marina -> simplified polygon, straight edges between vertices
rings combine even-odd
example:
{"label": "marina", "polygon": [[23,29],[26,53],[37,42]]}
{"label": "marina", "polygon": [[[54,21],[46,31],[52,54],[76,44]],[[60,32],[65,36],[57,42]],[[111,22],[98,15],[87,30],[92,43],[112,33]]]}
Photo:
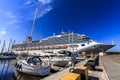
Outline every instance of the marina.
{"label": "marina", "polygon": [[[0,80],[25,80],[23,79],[28,80],[59,80],[68,73],[69,73],[69,71],[71,67],[63,68],[61,68],[61,70],[59,66],[57,69],[59,68],[59,70],[57,71],[53,71],[53,70],[47,75],[42,77],[30,75],[25,73],[22,73],[18,71],[16,71],[15,66],[15,60],[10,60],[9,67],[6,73],[6,68],[8,65],[8,61],[6,61],[2,60],[1,62],[0,60],[0,66],[1,64],[0,70],[1,74],[2,74],[0,78]],[[100,66],[96,66],[96,70],[88,70],[88,74],[89,80],[119,80],[119,57],[120,55],[108,55],[104,56],[100,56],[99,65]],[[82,62],[77,63],[75,67],[84,65],[86,63],[86,59],[85,61],[80,61]],[[5,67],[3,71],[2,72],[2,68],[4,65],[5,62]],[[109,59],[109,63],[108,60],[108,58]],[[110,60],[111,59],[112,57],[112,60]],[[109,68],[108,66],[109,64]],[[54,68],[55,70],[55,67]],[[117,68],[114,68],[115,67]]]}
{"label": "marina", "polygon": [[111,0],[110,1],[104,0],[94,1],[96,0],[68,0],[70,1],[64,0],[25,0],[19,1],[13,0],[9,1],[5,0],[0,2],[0,31],[0,80],[120,80],[120,33],[119,28],[120,30],[120,20],[119,1]]}

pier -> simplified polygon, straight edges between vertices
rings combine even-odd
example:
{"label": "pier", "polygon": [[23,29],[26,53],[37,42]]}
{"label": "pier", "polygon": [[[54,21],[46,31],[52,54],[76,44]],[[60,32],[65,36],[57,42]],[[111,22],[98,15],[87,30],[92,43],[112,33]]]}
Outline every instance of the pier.
{"label": "pier", "polygon": [[[89,69],[89,65],[88,68],[86,64],[90,61],[89,60],[93,59],[94,58],[89,58],[76,64],[75,67],[76,68],[77,68],[81,66],[86,66],[88,69],[88,76],[89,80],[119,80],[120,78],[120,73],[119,75],[120,69],[120,57],[119,59],[120,55],[103,55],[105,56],[100,56],[99,59],[99,65],[94,67],[96,68],[93,70],[92,71],[90,67]],[[2,78],[1,76],[0,80],[4,80],[5,78],[5,76],[10,77],[11,80],[25,80],[23,79],[30,80],[61,80],[59,79],[63,80],[61,79],[68,74],[71,68],[74,68],[72,67],[62,67],[64,68],[60,67],[52,66],[52,67],[55,71],[52,72],[48,75],[43,77],[35,76],[30,75],[21,73],[16,71],[15,67],[14,69],[15,61],[16,60],[11,60],[13,61],[10,61],[9,67],[7,73],[7,75],[4,74],[6,74],[5,69],[2,73]],[[4,63],[2,62],[1,62],[2,64],[1,65]],[[7,65],[7,64],[8,63],[4,64]],[[6,80],[8,80],[7,78]]]}
{"label": "pier", "polygon": [[109,78],[109,80],[120,80],[120,55],[110,55],[108,56],[102,56],[101,59],[103,63],[105,69]]}

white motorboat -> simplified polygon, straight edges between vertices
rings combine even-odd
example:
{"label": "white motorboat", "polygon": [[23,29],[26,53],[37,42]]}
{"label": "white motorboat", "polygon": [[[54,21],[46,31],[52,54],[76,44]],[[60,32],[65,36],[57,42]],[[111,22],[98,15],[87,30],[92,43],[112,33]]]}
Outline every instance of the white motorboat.
{"label": "white motorboat", "polygon": [[61,57],[53,57],[55,58],[51,58],[50,61],[54,66],[58,66],[63,67],[67,65],[67,63],[68,65],[70,61],[71,63],[71,59],[68,59],[64,57],[63,58]]}
{"label": "white motorboat", "polygon": [[51,69],[50,65],[48,64],[50,63],[46,63],[42,61],[39,57],[32,57],[34,58],[30,58],[26,60],[17,60],[17,63],[15,65],[16,69],[21,72],[24,73],[25,73],[38,76],[44,76],[49,74]]}
{"label": "white motorboat", "polygon": [[66,58],[64,54],[54,53],[46,53],[43,55],[41,55],[41,59],[44,61],[49,61],[52,65],[57,66],[63,67],[70,63],[72,59],[73,58],[67,57]]}

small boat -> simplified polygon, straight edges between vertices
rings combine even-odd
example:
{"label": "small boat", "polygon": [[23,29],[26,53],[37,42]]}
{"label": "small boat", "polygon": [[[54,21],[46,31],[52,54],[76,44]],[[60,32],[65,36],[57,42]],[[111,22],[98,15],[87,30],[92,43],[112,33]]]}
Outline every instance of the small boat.
{"label": "small boat", "polygon": [[67,65],[67,63],[68,65],[70,61],[71,63],[71,59],[68,59],[64,57],[63,58],[61,57],[55,57],[50,59],[51,63],[55,66],[63,67]]}
{"label": "small boat", "polygon": [[18,72],[19,71],[23,73],[26,73],[31,75],[40,76],[44,76],[49,74],[51,69],[50,65],[48,64],[50,63],[47,63],[43,62],[40,58],[36,56],[36,57],[29,58],[26,60],[17,60],[16,64],[15,65],[15,66]]}
{"label": "small boat", "polygon": [[16,59],[16,55],[13,53],[2,53],[4,54],[0,54],[0,60],[9,59]]}
{"label": "small boat", "polygon": [[68,65],[70,61],[71,63],[72,59],[71,58],[65,57],[65,55],[64,54],[54,53],[43,53],[45,54],[41,54],[41,59],[46,62],[46,61],[50,61],[50,65],[51,64],[55,66],[63,67],[67,65],[67,63]]}
{"label": "small boat", "polygon": [[[22,59],[17,60],[15,66],[17,71],[21,71],[20,72],[29,74],[39,76],[44,76],[49,74],[51,69],[51,67],[48,60],[48,62],[44,62],[39,58],[41,57],[35,56],[31,58],[29,58],[26,60],[20,60]],[[32,26],[31,33],[27,40],[27,42],[28,46],[25,48],[28,48],[28,53],[26,54],[29,54],[29,50],[34,50],[37,48],[34,46],[30,46],[30,45],[32,42],[32,36],[34,28],[34,26],[37,14],[38,10],[38,8],[37,6],[35,13]],[[39,46],[41,47],[37,47],[42,49],[43,48],[44,50],[43,46]],[[27,55],[26,57],[28,57]]]}

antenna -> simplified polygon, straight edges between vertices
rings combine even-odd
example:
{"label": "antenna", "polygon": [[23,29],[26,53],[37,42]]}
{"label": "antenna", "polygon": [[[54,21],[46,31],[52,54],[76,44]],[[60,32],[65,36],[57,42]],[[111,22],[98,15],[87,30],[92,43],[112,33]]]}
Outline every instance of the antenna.
{"label": "antenna", "polygon": [[30,37],[32,37],[34,29],[34,26],[37,15],[38,11],[38,6],[35,11],[34,17],[33,20],[31,32]]}
{"label": "antenna", "polygon": [[114,41],[112,39],[112,45],[114,45]]}
{"label": "antenna", "polygon": [[70,29],[69,31],[69,45],[70,43]]}
{"label": "antenna", "polygon": [[55,36],[55,33],[53,33],[53,36]]}

